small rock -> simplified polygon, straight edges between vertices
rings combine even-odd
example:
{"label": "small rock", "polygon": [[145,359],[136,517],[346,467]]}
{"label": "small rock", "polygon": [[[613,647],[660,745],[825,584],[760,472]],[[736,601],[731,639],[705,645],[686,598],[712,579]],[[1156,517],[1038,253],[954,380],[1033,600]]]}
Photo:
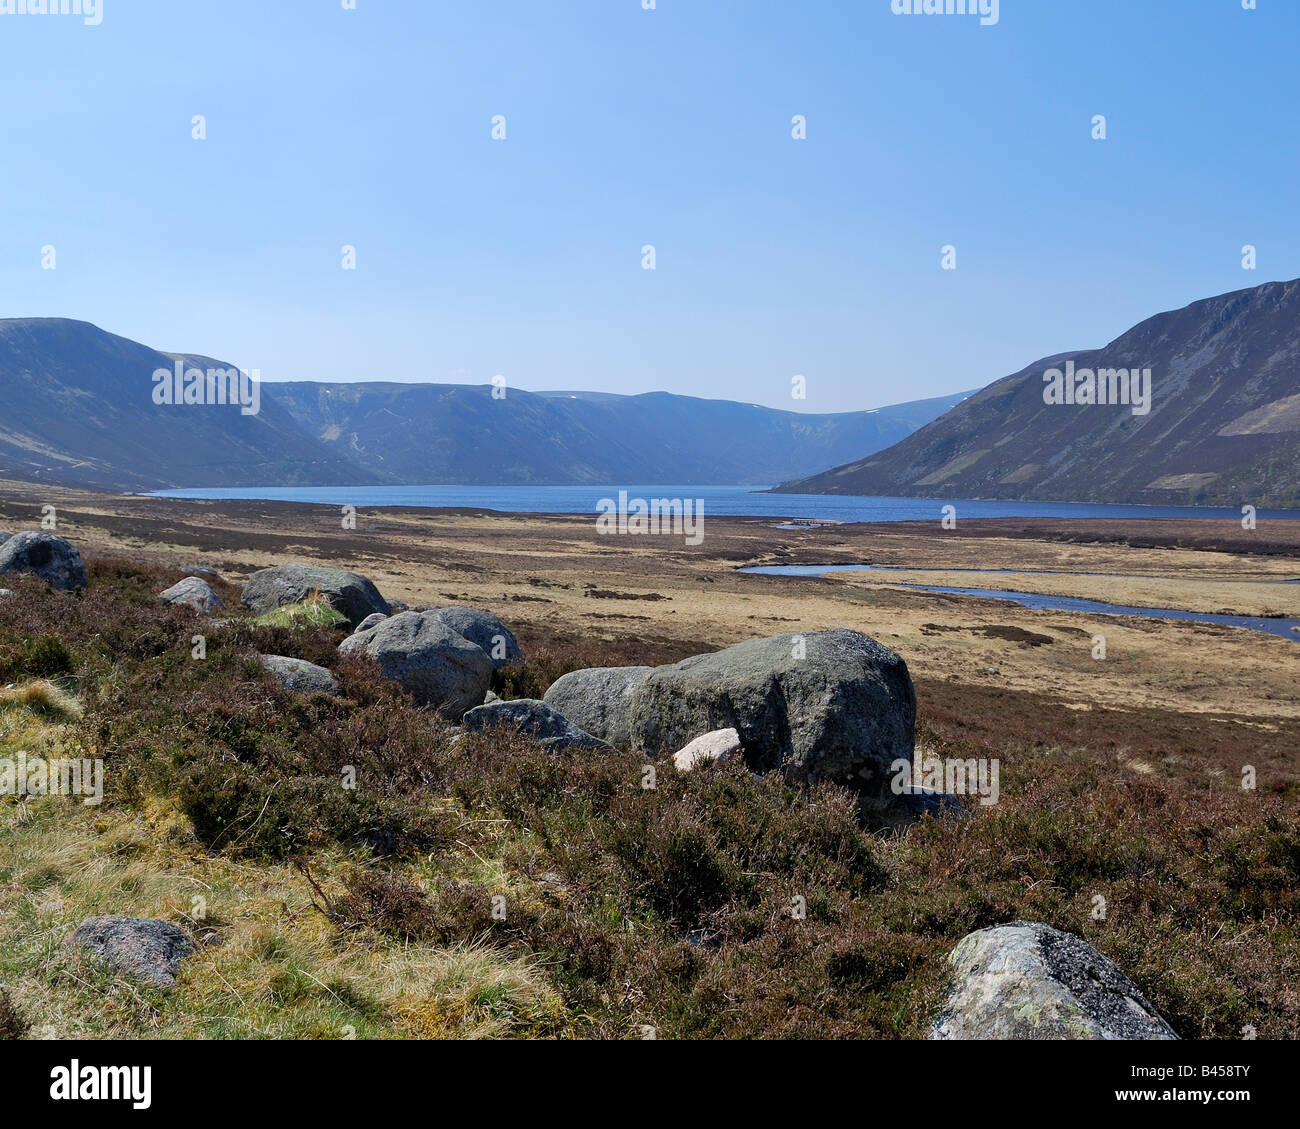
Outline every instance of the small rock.
{"label": "small rock", "polygon": [[717,762],[741,751],[741,741],[738,733],[733,727],[714,731],[697,737],[673,756],[673,762],[678,771],[689,772],[703,765]]}
{"label": "small rock", "polygon": [[587,668],[565,674],[554,682],[544,695],[543,701],[586,732],[619,748],[628,748],[631,744],[630,712],[635,691],[653,672],[654,668],[647,666],[606,668]]}
{"label": "small rock", "polygon": [[407,611],[412,610],[404,601],[390,599],[388,602],[392,613],[396,614]]}
{"label": "small rock", "polygon": [[608,744],[579,729],[563,716],[540,701],[529,699],[516,700],[481,705],[465,713],[460,722],[468,732],[479,732],[500,726],[514,729],[552,751],[575,749],[613,751]]}
{"label": "small rock", "polygon": [[382,613],[376,612],[365,618],[357,627],[354,634],[360,633],[377,626],[390,617]]}
{"label": "small rock", "polygon": [[12,536],[0,546],[0,573],[31,573],[46,581],[54,589],[68,591],[85,588],[88,584],[87,572],[79,552],[71,543],[48,532],[24,532]]}
{"label": "small rock", "polygon": [[121,916],[102,916],[86,919],[64,942],[65,946],[83,947],[116,970],[141,981],[163,987],[174,986],[181,961],[195,951],[197,947],[187,933],[176,925],[156,919],[144,919]]}
{"label": "small rock", "polygon": [[180,570],[183,575],[201,577],[210,581],[216,581],[220,580],[220,575],[215,569],[205,566],[195,565],[185,567]]}
{"label": "small rock", "polygon": [[948,959],[955,972],[955,983],[945,1009],[934,1024],[931,1040],[1172,1040],[1178,1037],[1113,962],[1078,937],[1040,923],[1018,922],[973,932],[961,940]]}
{"label": "small rock", "polygon": [[327,669],[303,660],[284,656],[258,655],[260,664],[275,677],[286,690],[296,694],[323,693],[335,696],[339,695],[339,685],[333,673]]}
{"label": "small rock", "polygon": [[493,670],[492,662],[482,648],[468,640],[431,614],[407,612],[390,617],[374,627],[345,639],[339,646],[340,653],[373,660],[379,664],[383,676],[401,684],[418,704],[436,708],[452,719],[458,718],[467,710],[482,703],[490,684]]}
{"label": "small rock", "polygon": [[188,606],[201,615],[210,615],[214,612],[225,610],[225,605],[220,597],[205,580],[198,577],[188,577],[161,593],[159,599],[166,604],[176,606]]}
{"label": "small rock", "polygon": [[390,607],[370,580],[361,575],[334,568],[289,564],[261,570],[253,574],[245,586],[242,597],[243,604],[256,614],[264,614],[277,608],[299,604],[318,594],[354,628],[374,612],[389,614]]}

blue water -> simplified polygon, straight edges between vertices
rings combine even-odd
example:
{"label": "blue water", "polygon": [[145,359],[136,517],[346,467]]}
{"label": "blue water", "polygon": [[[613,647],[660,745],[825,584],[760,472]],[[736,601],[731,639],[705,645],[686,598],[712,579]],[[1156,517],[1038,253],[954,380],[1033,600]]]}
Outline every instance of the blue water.
{"label": "blue water", "polygon": [[[1300,642],[1300,632],[1292,629],[1300,626],[1300,619],[1253,617],[1157,608],[1120,605],[1072,597],[989,589],[909,584],[898,586],[934,593],[977,596],[1008,601],[1036,610],[1068,611],[1206,623],[1237,627],[1267,633]],[[831,573],[860,571],[893,572],[904,570],[866,565],[840,565],[815,565],[765,566],[741,569],[745,573],[774,576],[819,577]],[[992,573],[1002,573],[1010,570],[983,570]],[[948,571],[976,571],[972,570],[943,570]]]}
{"label": "blue water", "polygon": [[[361,506],[489,509],[503,512],[596,514],[600,499],[617,498],[619,490],[626,490],[630,498],[684,498],[703,500],[705,517],[727,515],[857,522],[915,521],[940,520],[943,505],[955,505],[958,519],[987,517],[1132,518],[1242,518],[1239,508],[1168,507],[1080,503],[764,494],[761,487],[611,484],[598,486],[435,486],[190,488],[155,492],[153,496],[198,499],[249,499]],[[1258,518],[1300,518],[1300,511],[1259,511]]]}

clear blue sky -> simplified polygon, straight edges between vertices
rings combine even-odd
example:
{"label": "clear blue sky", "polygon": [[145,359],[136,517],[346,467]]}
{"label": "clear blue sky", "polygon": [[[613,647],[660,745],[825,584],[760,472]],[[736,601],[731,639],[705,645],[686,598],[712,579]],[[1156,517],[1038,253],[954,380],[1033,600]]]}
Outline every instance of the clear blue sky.
{"label": "clear blue sky", "polygon": [[[1051,352],[1103,344],[1145,316],[1217,293],[1300,274],[1298,1],[1213,0],[1002,0],[996,27],[962,16],[894,16],[887,0],[662,0],[649,12],[636,0],[361,0],[352,12],[335,0],[106,0],[98,28],[71,17],[0,15],[0,88],[5,202],[0,229],[0,316],[73,316],[163,349],[207,353],[275,379],[487,381],[500,372],[513,387],[678,392],[818,411],[858,409],[981,386]],[[1242,271],[1240,248],[1258,245],[1259,270]],[[1108,116],[1108,141],[1091,140],[1092,114]],[[358,247],[358,271],[340,269],[342,245]],[[791,375],[807,377],[808,399],[791,402]],[[957,271],[940,270],[942,245],[957,246]],[[657,247],[658,270],[641,270],[641,245]],[[807,116],[808,140],[791,139],[792,115]],[[494,114],[507,115],[507,140],[491,140]],[[206,115],[208,140],[191,139],[193,115]],[[57,247],[57,270],[41,270],[43,245]]]}

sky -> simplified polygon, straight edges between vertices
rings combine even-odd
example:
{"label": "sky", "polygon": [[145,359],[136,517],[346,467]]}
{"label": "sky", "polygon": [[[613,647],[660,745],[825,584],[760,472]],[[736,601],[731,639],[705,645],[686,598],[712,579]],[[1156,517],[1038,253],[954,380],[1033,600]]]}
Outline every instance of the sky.
{"label": "sky", "polygon": [[[95,26],[74,15],[6,14],[19,0],[0,0],[0,317],[78,317],[159,349],[212,355],[273,380],[485,382],[500,374],[511,388],[683,393],[814,412],[855,410],[980,387],[1049,354],[1105,344],[1145,317],[1223,292],[1300,275],[1297,219],[1300,2],[1286,0],[1130,0],[1001,0],[995,25],[967,15],[895,15],[890,0],[354,0],[109,0]],[[1244,245],[1257,247],[1257,270],[1242,269]],[[1106,115],[1106,139],[1094,139],[1093,115]],[[792,398],[793,376],[804,376],[805,399]],[[344,270],[343,247],[355,247],[355,270]]]}

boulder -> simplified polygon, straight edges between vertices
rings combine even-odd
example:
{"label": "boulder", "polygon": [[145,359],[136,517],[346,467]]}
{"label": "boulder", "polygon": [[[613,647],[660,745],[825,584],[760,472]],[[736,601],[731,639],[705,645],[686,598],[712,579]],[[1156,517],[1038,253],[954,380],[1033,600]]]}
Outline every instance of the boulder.
{"label": "boulder", "polygon": [[434,610],[430,613],[465,638],[482,648],[492,662],[494,669],[498,670],[508,665],[520,665],[526,660],[515,636],[498,617],[487,611],[465,607],[452,607]]}
{"label": "boulder", "polygon": [[366,617],[357,627],[354,633],[358,633],[368,630],[382,622],[389,617],[383,613],[377,612]]}
{"label": "boulder", "polygon": [[611,746],[580,729],[567,719],[541,701],[529,699],[518,699],[480,705],[464,714],[460,722],[465,730],[472,733],[499,727],[514,729],[552,751],[561,751],[573,749],[614,751]]}
{"label": "boulder", "polygon": [[339,685],[334,675],[327,669],[303,660],[285,656],[259,655],[258,659],[262,666],[275,677],[287,691],[297,694],[322,693],[338,696]]}
{"label": "boulder", "polygon": [[654,670],[633,693],[629,720],[633,748],[650,752],[678,749],[700,734],[732,727],[737,731],[749,766],[757,771],[781,770],[791,781],[829,780],[854,787],[869,796],[886,794],[894,760],[912,758],[917,701],[906,665],[897,654],[867,636],[851,630],[837,629],[800,635],[788,634],[750,641]]}
{"label": "boulder", "polygon": [[24,532],[12,536],[0,546],[0,574],[22,572],[36,575],[58,590],[71,590],[85,588],[88,584],[87,572],[78,550],[67,541],[47,532]]}
{"label": "boulder", "polygon": [[339,648],[343,654],[372,659],[378,663],[384,676],[401,684],[419,704],[436,708],[453,720],[482,702],[490,684],[493,669],[491,661],[482,649],[453,630],[432,614],[405,611],[343,641]]}
{"label": "boulder", "polygon": [[225,604],[206,581],[198,577],[191,576],[180,581],[160,594],[159,598],[164,604],[188,606],[201,615],[208,615],[225,609]]}
{"label": "boulder", "polygon": [[626,749],[631,746],[630,714],[633,694],[655,668],[645,666],[582,669],[563,675],[544,694],[543,701],[583,730],[617,747]]}
{"label": "boulder", "polygon": [[689,772],[705,765],[718,762],[734,755],[741,751],[741,742],[737,730],[728,728],[701,735],[677,752],[673,758],[674,764],[678,771]]}
{"label": "boulder", "polygon": [[364,576],[337,569],[306,565],[288,564],[261,570],[253,574],[245,586],[242,598],[243,604],[256,614],[264,614],[277,608],[303,603],[316,592],[354,627],[376,611],[387,615],[391,609],[372,582]]}
{"label": "boulder", "polygon": [[84,948],[116,970],[143,982],[163,987],[174,986],[181,961],[198,948],[186,932],[177,926],[161,920],[134,918],[123,916],[101,916],[87,919],[64,941],[65,945]]}
{"label": "boulder", "polygon": [[948,959],[955,972],[954,985],[944,1010],[937,1019],[929,1038],[938,1040],[1170,1040],[1178,1037],[1116,966],[1080,938],[1039,923],[1017,922],[973,932],[961,940]]}

